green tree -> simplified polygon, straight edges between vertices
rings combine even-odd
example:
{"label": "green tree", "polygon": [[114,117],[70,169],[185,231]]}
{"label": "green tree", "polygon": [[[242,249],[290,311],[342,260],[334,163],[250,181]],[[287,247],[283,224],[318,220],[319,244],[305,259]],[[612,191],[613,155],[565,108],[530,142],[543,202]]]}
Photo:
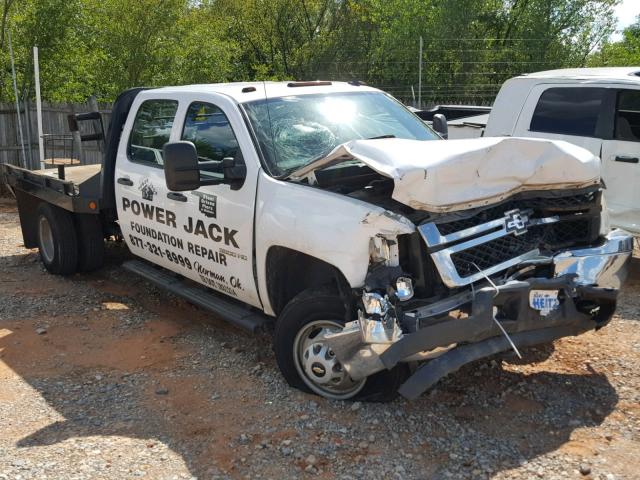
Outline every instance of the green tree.
{"label": "green tree", "polygon": [[613,8],[619,0],[168,0],[4,0],[0,32],[0,58],[5,66],[0,83],[0,100],[13,99],[5,31],[12,30],[21,96],[33,97],[32,45],[39,45],[43,99],[57,101],[77,101],[93,94],[104,100],[111,100],[123,89],[138,86],[272,79],[300,79],[361,80],[383,88],[407,102],[418,92],[418,39],[424,39],[422,97],[427,102],[490,102],[501,84],[510,77],[524,72],[583,65],[587,62],[629,64],[628,52],[634,52],[637,35],[631,28],[620,45],[607,44],[595,55],[591,53],[610,35],[615,22]]}
{"label": "green tree", "polygon": [[621,40],[617,42],[608,42],[597,52],[593,54],[589,60],[589,66],[640,66],[640,15],[634,24],[624,29]]}

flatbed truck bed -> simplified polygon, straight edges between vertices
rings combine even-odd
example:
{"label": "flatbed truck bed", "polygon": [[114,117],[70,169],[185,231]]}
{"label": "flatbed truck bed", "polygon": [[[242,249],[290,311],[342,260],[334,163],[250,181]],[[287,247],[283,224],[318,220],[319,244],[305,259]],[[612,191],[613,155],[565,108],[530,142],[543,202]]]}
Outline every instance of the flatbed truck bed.
{"label": "flatbed truck bed", "polygon": [[2,166],[9,185],[17,196],[22,191],[71,212],[76,213],[99,214],[101,205],[100,194],[101,164],[65,167],[64,179],[59,178],[59,170],[54,168],[33,171],[7,164]]}

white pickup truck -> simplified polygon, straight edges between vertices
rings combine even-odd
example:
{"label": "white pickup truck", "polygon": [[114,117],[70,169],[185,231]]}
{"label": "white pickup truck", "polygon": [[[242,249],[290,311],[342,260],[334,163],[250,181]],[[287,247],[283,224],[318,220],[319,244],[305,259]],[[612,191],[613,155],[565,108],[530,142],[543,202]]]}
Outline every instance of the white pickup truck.
{"label": "white pickup truck", "polygon": [[[357,83],[291,82],[203,85],[129,90],[116,99],[108,134],[98,132],[84,138],[105,138],[104,163],[33,172],[12,166],[3,167],[17,198],[25,246],[39,248],[43,263],[51,273],[64,274],[95,269],[101,266],[105,239],[123,238],[136,259],[123,266],[236,324],[251,329],[272,325],[276,360],[290,385],[333,399],[389,400],[397,392],[414,399],[440,378],[464,364],[495,353],[600,328],[611,318],[632,246],[632,238],[621,230],[610,231],[601,203],[600,160],[587,151],[564,142],[519,138],[445,141],[397,101],[381,91]],[[98,113],[72,116],[69,126],[78,131],[78,121],[99,119]]]}
{"label": "white pickup truck", "polygon": [[504,83],[497,96],[490,114],[460,119],[450,122],[449,128],[450,138],[460,138],[512,136],[564,140],[587,149],[602,160],[606,204],[610,211],[612,225],[640,234],[640,144],[640,67],[618,68],[588,68],[555,70],[528,74],[513,78]]}

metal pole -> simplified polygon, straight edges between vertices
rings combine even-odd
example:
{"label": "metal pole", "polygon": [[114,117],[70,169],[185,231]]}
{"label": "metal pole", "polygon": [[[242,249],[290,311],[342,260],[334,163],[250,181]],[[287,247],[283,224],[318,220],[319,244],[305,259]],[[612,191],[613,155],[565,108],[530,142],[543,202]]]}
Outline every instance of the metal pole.
{"label": "metal pole", "polygon": [[9,29],[8,31],[8,43],[10,56],[10,60],[12,72],[12,76],[14,92],[16,107],[17,119],[20,141],[21,145],[22,161],[22,167],[27,169],[27,162],[25,150],[24,137],[22,127],[21,115],[20,110],[18,93],[16,76],[13,52],[11,38],[11,34]]}
{"label": "metal pole", "polygon": [[422,68],[423,46],[423,40],[422,36],[420,36],[419,43],[419,68],[418,91],[418,109],[422,109],[421,97],[422,91]]}
{"label": "metal pole", "polygon": [[[88,102],[89,107],[91,112],[99,112],[99,105],[96,97],[93,95],[89,97]],[[102,122],[99,120],[93,120],[92,123],[93,129],[93,133],[98,133],[102,132]],[[96,141],[99,153],[102,154],[103,151],[104,139]]]}
{"label": "metal pole", "polygon": [[34,64],[35,85],[36,93],[36,99],[37,121],[38,134],[39,156],[41,169],[45,169],[44,156],[44,144],[43,140],[42,117],[42,110],[40,86],[39,68],[38,51],[38,46],[33,46]]}
{"label": "metal pole", "polygon": [[29,99],[26,97],[23,103],[24,104],[25,122],[25,133],[27,140],[27,155],[29,167],[27,168],[37,168],[37,162],[34,162],[33,148],[32,139],[32,127],[31,108]]}

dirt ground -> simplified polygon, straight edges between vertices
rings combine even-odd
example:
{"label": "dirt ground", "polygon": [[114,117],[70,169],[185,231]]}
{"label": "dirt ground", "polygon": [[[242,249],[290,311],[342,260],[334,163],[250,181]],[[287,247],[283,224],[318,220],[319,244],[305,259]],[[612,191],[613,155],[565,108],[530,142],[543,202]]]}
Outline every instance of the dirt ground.
{"label": "dirt ground", "polygon": [[23,248],[16,210],[12,200],[0,200],[0,479],[173,478],[544,478],[635,479],[640,465],[640,259],[633,258],[631,277],[621,296],[619,309],[611,324],[600,331],[527,350],[523,362],[508,354],[475,363],[448,377],[414,403],[399,399],[389,405],[331,402],[290,389],[279,375],[266,333],[257,337],[236,329],[138,279],[117,267],[128,255],[123,247],[110,246],[107,266],[97,273],[60,278],[44,272],[36,251]]}

